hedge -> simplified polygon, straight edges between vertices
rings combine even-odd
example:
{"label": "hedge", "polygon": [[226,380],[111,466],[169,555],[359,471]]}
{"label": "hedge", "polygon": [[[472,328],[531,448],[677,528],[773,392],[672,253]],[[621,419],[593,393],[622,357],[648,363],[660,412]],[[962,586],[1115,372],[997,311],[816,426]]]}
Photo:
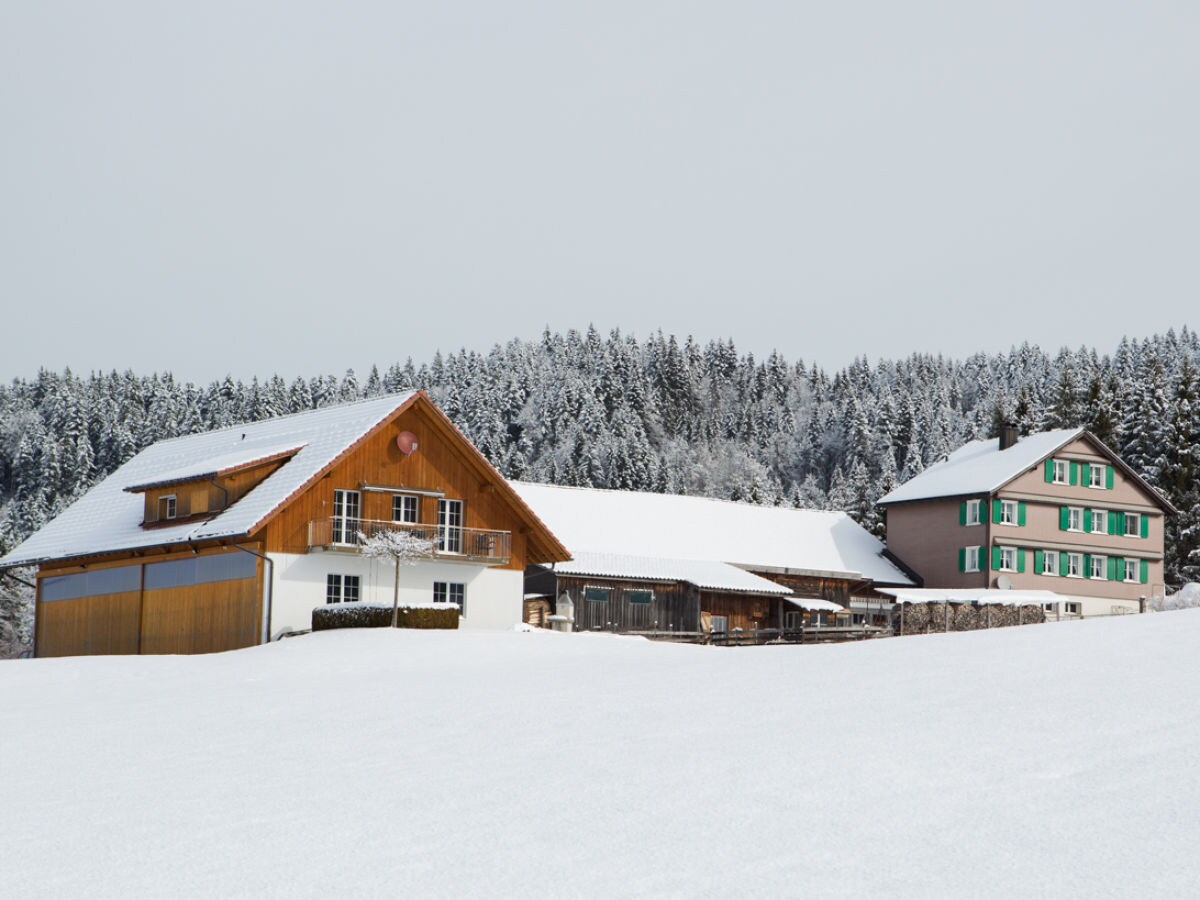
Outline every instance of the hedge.
{"label": "hedge", "polygon": [[[312,614],[312,631],[317,631],[344,628],[361,628],[390,627],[392,618],[392,607],[346,603],[315,608]],[[459,611],[457,607],[435,608],[422,607],[408,608],[401,606],[398,612],[398,627],[420,629],[458,629]]]}

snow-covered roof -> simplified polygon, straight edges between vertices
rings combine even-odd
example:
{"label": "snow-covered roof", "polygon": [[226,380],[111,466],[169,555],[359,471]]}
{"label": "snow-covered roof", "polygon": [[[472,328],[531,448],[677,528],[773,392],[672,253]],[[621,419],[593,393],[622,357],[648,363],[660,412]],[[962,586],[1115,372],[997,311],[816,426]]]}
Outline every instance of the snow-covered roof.
{"label": "snow-covered roof", "polygon": [[575,552],[571,561],[555,564],[557,574],[686,582],[702,589],[776,595],[786,595],[792,592],[789,588],[729,564],[710,560],[684,560],[617,554]]}
{"label": "snow-covered roof", "polygon": [[813,611],[843,613],[849,612],[846,608],[838,604],[831,601],[815,598],[785,598],[788,602],[800,607],[808,611]]}
{"label": "snow-covered roof", "polygon": [[882,555],[883,544],[844,513],[771,507],[700,497],[512,482],[512,486],[573,554],[608,554],[722,562],[757,571],[785,571],[867,579],[887,584],[913,584],[905,574]]}
{"label": "snow-covered roof", "polygon": [[1051,591],[1039,590],[967,589],[954,589],[878,588],[879,592],[893,597],[896,603],[905,604],[944,603],[974,603],[982,605],[1024,605],[1066,602],[1068,598]]}
{"label": "snow-covered roof", "polygon": [[194,461],[171,472],[156,473],[151,481],[125,486],[125,490],[132,492],[142,491],[154,487],[210,478],[237,470],[251,467],[256,464],[295,454],[301,447],[290,441],[282,443],[259,440],[241,440],[233,452],[222,453],[206,459]]}
{"label": "snow-covered roof", "polygon": [[[289,497],[368,432],[389,417],[412,398],[414,391],[291,415],[178,438],[160,441],[143,450],[0,560],[0,567],[30,564],[46,560],[248,534]],[[207,520],[143,529],[144,498],[125,489],[132,486],[161,483],[184,473],[203,472],[216,461],[268,457],[281,449],[299,448],[291,458],[236,503]]]}
{"label": "snow-covered roof", "polygon": [[950,454],[948,458],[931,466],[879,499],[880,504],[958,496],[995,491],[1084,433],[1082,427],[1042,432],[1022,437],[1011,447],[1000,451],[998,439],[977,440],[967,443]]}

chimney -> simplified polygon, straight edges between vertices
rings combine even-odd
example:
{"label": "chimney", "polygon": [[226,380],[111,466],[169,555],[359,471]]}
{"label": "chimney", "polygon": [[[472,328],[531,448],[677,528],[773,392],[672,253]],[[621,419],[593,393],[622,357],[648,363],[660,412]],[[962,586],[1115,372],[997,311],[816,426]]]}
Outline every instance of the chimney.
{"label": "chimney", "polygon": [[1014,446],[1018,441],[1019,437],[1017,426],[1009,421],[1001,424],[999,442],[999,449],[1002,451]]}

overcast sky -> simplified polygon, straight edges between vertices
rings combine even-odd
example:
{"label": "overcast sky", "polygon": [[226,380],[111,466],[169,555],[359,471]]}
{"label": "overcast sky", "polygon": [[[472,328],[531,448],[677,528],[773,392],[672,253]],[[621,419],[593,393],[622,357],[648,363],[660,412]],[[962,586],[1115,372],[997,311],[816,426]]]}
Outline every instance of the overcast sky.
{"label": "overcast sky", "polygon": [[30,376],[39,368],[170,370],[187,379],[340,371],[539,334],[543,325],[732,338],[741,349],[841,366],[856,356],[1005,349],[1015,342],[1112,348],[1119,338],[1200,322],[1200,4],[1193,2],[669,2],[212,2],[0,2],[0,377]]}

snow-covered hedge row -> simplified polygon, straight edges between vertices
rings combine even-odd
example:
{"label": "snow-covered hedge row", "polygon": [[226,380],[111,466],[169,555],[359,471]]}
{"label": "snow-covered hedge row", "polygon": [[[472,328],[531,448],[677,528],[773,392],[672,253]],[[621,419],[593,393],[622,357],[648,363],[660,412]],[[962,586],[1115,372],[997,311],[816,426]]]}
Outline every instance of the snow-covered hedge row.
{"label": "snow-covered hedge row", "polygon": [[[341,604],[315,608],[312,617],[312,631],[345,628],[391,627],[392,607],[369,604]],[[459,611],[456,606],[441,605],[437,607],[425,606],[401,607],[398,614],[398,627],[421,629],[458,629]]]}

